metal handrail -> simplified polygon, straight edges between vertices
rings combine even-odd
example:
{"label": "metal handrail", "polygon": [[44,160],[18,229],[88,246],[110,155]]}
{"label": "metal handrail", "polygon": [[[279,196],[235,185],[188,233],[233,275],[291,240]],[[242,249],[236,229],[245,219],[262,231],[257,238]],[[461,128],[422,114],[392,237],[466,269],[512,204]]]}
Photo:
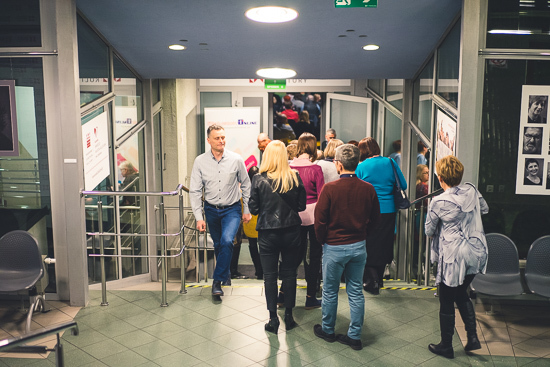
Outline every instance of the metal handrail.
{"label": "metal handrail", "polygon": [[[32,332],[8,339],[0,340],[0,353],[7,352],[18,352],[43,353],[49,351],[54,351],[56,354],[56,366],[60,367],[64,367],[63,348],[61,342],[59,333],[68,329],[71,329],[71,334],[77,336],[79,333],[78,325],[75,321],[71,321]],[[57,343],[53,349],[48,348],[45,346],[32,346],[22,345],[38,340],[45,338],[43,337],[57,333]]]}
{"label": "metal handrail", "polygon": [[[102,306],[108,306],[106,286],[105,257],[136,258],[160,258],[161,264],[162,298],[161,307],[167,307],[166,281],[167,276],[166,267],[166,258],[173,258],[181,256],[181,285],[180,294],[184,294],[187,292],[185,288],[185,254],[184,233],[183,198],[182,191],[190,191],[180,183],[174,191],[166,192],[131,192],[131,196],[179,196],[179,216],[182,227],[178,233],[170,234],[163,233],[159,234],[118,233],[107,233],[103,232],[103,205],[101,199],[96,203],[98,215],[98,232],[87,232],[87,235],[98,237],[100,254],[89,254],[90,257],[99,257],[101,272]],[[126,236],[145,237],[156,237],[162,239],[161,250],[161,255],[105,255],[104,250],[104,237],[111,236],[122,237]],[[180,236],[181,245],[181,249],[179,253],[175,255],[166,255],[166,238]],[[81,190],[81,196],[110,196],[114,197],[123,196],[128,196],[128,191],[94,191]],[[164,203],[161,202],[158,206],[159,210],[159,221],[161,230],[164,230]]]}
{"label": "metal handrail", "polygon": [[[415,213],[418,209],[414,207],[417,204],[441,194],[445,190],[439,189],[429,194],[422,197],[418,198],[411,202],[409,209],[408,224],[408,230],[407,255],[405,280],[409,283],[412,281],[414,240]],[[422,275],[424,275],[424,285],[428,287],[429,279],[429,246],[427,241],[423,241],[424,233],[424,229],[422,225],[424,214],[424,206],[420,205],[420,222],[418,230],[419,241],[418,242],[418,252],[417,279],[416,281],[417,285],[421,285],[422,279]],[[424,274],[422,274],[422,269],[421,265],[422,261],[422,250],[421,252],[422,243],[425,243],[424,254],[425,252],[424,267]]]}

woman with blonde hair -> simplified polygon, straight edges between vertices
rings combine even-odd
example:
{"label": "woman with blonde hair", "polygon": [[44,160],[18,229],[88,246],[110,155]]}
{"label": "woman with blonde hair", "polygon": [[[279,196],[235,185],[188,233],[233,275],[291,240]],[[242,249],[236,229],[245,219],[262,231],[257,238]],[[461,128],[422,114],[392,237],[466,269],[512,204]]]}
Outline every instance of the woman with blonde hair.
{"label": "woman with blonde hair", "polygon": [[[301,255],[300,260],[296,265],[297,268],[303,259],[307,287],[305,307],[308,310],[321,307],[321,301],[316,298],[319,276],[321,265],[322,249],[322,245],[317,241],[314,228],[314,212],[316,204],[324,184],[324,180],[322,168],[314,163],[317,155],[317,141],[314,135],[309,133],[303,133],[298,140],[298,148],[297,157],[290,163],[290,167],[298,171],[303,182],[307,196],[307,201],[306,210],[299,214],[302,220],[301,235]],[[283,292],[280,296],[279,304],[285,296]]]}
{"label": "woman with blonde hair", "polygon": [[[296,260],[300,255],[300,229],[301,221],[299,213],[306,208],[306,192],[299,174],[290,168],[287,159],[287,153],[284,143],[277,141],[272,141],[265,149],[260,167],[260,173],[253,177],[249,207],[251,214],[258,215],[257,222],[258,239],[260,256],[263,272],[266,302],[269,313],[269,321],[265,326],[265,330],[276,334],[280,324],[277,314],[277,276],[283,281],[282,291],[285,295],[284,303],[285,309],[285,315],[284,320],[287,331],[297,326],[292,314],[296,296],[296,281],[297,271]],[[282,260],[279,267],[279,256]]]}
{"label": "woman with blonde hair", "polygon": [[316,161],[317,165],[321,166],[323,172],[324,182],[325,184],[336,180],[340,177],[337,172],[336,167],[333,161],[335,156],[336,148],[345,143],[339,139],[330,139],[324,151],[324,159]]}
{"label": "woman with blonde hair", "polygon": [[455,302],[463,321],[467,335],[467,345],[463,348],[467,351],[480,349],[481,345],[477,335],[475,309],[468,295],[468,288],[477,273],[485,273],[488,253],[487,244],[481,218],[482,214],[488,213],[488,205],[476,187],[470,183],[460,184],[464,170],[464,166],[456,157],[449,155],[436,162],[436,170],[440,184],[445,192],[434,198],[429,205],[425,225],[425,233],[432,239],[431,250],[431,262],[438,262],[436,280],[435,284],[439,286],[439,295],[440,307],[439,316],[441,340],[439,344],[431,344],[427,347],[432,353],[453,359],[454,353],[452,342],[455,326]]}

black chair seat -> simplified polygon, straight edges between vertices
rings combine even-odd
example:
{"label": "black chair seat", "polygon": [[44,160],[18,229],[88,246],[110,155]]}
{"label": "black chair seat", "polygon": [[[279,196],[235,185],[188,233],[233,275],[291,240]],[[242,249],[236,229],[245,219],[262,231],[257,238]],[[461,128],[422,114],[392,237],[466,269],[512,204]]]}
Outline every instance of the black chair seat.
{"label": "black chair seat", "polygon": [[525,271],[525,276],[527,285],[531,292],[550,299],[550,236],[545,236],[536,240],[531,246],[528,253]]}

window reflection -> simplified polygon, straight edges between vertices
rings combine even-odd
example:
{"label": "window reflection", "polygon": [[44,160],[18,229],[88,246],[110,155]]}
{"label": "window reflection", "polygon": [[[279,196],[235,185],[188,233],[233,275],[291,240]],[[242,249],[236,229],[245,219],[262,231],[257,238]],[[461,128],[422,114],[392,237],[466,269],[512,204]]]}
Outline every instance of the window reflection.
{"label": "window reflection", "polygon": [[438,50],[437,81],[437,94],[439,95],[449,102],[453,107],[457,108],[458,98],[458,90],[460,43],[460,22],[457,22],[448,35]]}
{"label": "window reflection", "polygon": [[114,79],[115,105],[115,125],[116,139],[120,138],[129,130],[140,122],[143,118],[142,103],[142,83],[115,54],[114,61]]}

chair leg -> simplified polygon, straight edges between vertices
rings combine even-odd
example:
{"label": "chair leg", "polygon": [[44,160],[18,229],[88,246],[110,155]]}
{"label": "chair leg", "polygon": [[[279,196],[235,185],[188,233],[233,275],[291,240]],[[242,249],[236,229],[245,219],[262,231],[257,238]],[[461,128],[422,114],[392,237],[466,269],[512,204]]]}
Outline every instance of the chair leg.
{"label": "chair leg", "polygon": [[35,297],[31,297],[30,300],[31,304],[30,302],[29,310],[27,315],[26,326],[26,333],[28,333],[31,331],[30,327],[33,313],[38,301]]}

